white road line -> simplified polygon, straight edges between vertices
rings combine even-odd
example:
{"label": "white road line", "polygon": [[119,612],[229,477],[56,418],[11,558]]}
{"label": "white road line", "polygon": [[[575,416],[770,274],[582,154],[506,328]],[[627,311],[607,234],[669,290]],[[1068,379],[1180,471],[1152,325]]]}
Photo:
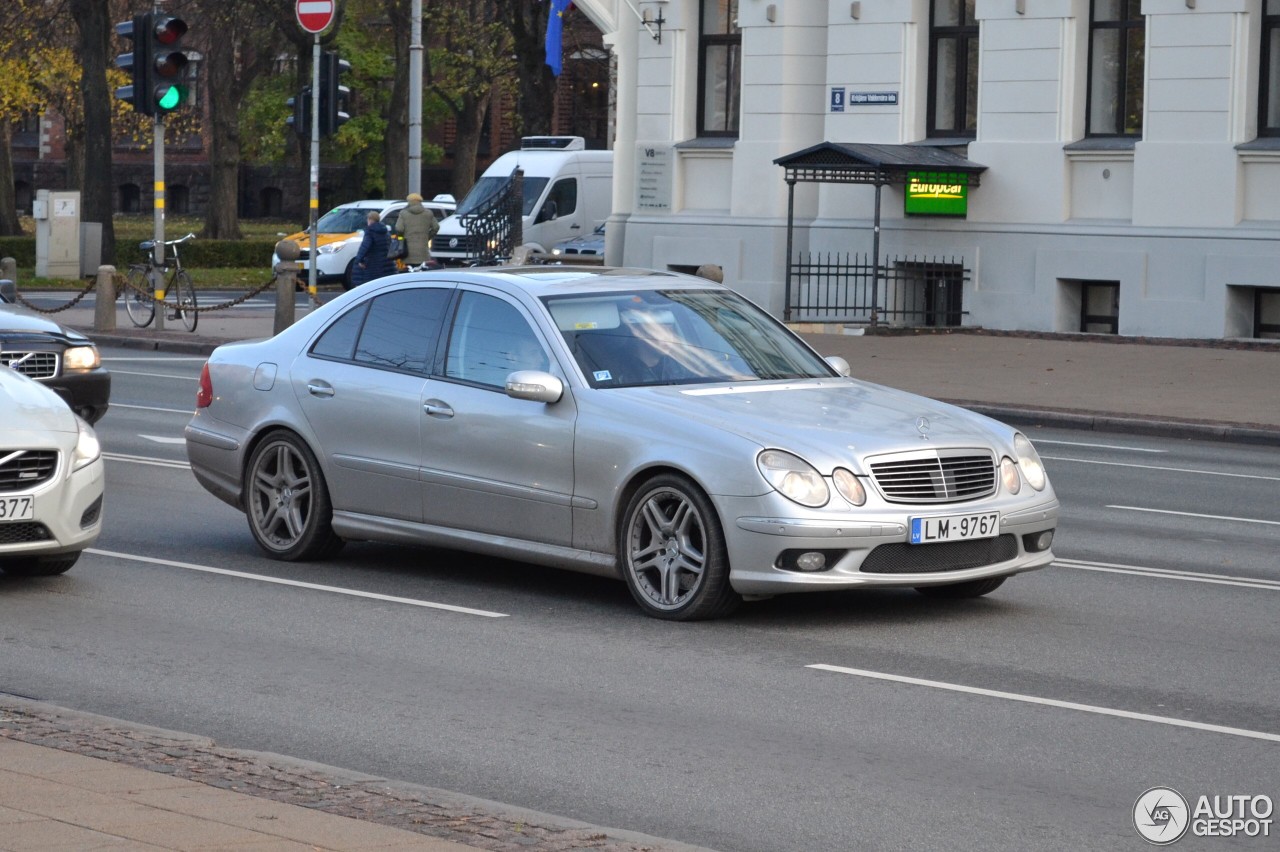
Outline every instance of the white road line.
{"label": "white road line", "polygon": [[1060,567],[1107,573],[1119,573],[1163,579],[1168,579],[1280,591],[1280,581],[1273,580],[1167,569],[1065,559],[1055,559],[1053,564]]}
{"label": "white road line", "polygon": [[1261,519],[1255,519],[1197,513],[1118,505],[1107,505],[1105,508],[1157,514],[1162,514],[1186,517],[1190,517],[1213,520],[1228,521],[1280,526],[1280,521],[1276,521]]}
{"label": "white road line", "polygon": [[279,585],[301,588],[381,601],[491,618],[510,617],[507,614],[427,601],[291,580],[224,569],[190,563],[131,554],[88,548],[85,552],[95,555],[178,568],[200,572]]}
{"label": "white road line", "polygon": [[1257,731],[1103,707],[1022,694],[991,690],[963,685],[823,664],[813,664],[805,667],[819,670],[911,685],[996,698],[1134,720],[1280,743],[1280,734]]}
{"label": "white road line", "polygon": [[195,383],[199,381],[199,377],[191,375],[181,375],[165,374],[145,372],[136,372],[117,370],[113,370],[109,371],[114,375],[124,375],[154,378],[162,378],[189,381]]}
{"label": "white road line", "polygon": [[169,413],[180,414],[189,416],[193,414],[193,410],[186,410],[172,409],[148,406],[133,405],[111,402],[109,407],[113,409],[119,408],[160,412]]}
{"label": "white road line", "polygon": [[1125,467],[1173,472],[1199,474],[1201,475],[1263,480],[1268,481],[1280,481],[1280,476],[1273,476],[1231,473],[1198,469],[1189,469],[1129,463],[1114,462],[1042,455],[1041,459],[1048,460],[1088,464]]}
{"label": "white road line", "polygon": [[113,461],[119,461],[154,466],[184,469],[190,469],[190,464],[183,461],[158,459],[146,457],[122,454],[104,452],[102,458]]}
{"label": "white road line", "polygon": [[1047,444],[1078,447],[1119,450],[1145,453],[1162,454],[1170,451],[1160,449],[1132,447],[1125,446],[1064,441],[1037,438],[1032,443],[1038,446]]}
{"label": "white road line", "polygon": [[139,437],[151,441],[162,444],[184,444],[186,439],[181,437],[159,436],[139,433]]}

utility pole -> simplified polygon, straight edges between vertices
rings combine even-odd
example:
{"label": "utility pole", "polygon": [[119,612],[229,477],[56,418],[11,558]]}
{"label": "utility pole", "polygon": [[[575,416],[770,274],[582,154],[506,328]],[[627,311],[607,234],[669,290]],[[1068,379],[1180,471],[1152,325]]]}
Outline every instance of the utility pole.
{"label": "utility pole", "polygon": [[422,36],[422,0],[411,0],[411,43],[409,49],[409,115],[408,138],[408,193],[421,193],[422,125],[423,72],[424,68]]}

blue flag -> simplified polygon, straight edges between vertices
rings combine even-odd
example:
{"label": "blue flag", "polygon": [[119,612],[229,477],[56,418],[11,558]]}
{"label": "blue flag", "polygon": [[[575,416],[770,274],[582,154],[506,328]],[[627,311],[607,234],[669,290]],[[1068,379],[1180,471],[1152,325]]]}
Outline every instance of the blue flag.
{"label": "blue flag", "polygon": [[558,77],[562,70],[562,40],[563,16],[572,0],[551,0],[545,43],[546,64],[550,67],[554,75]]}

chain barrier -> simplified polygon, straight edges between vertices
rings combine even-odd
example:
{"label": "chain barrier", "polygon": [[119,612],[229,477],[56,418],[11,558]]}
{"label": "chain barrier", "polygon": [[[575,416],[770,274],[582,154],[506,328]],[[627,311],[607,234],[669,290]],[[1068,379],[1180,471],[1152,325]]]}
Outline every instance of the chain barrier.
{"label": "chain barrier", "polygon": [[[193,307],[163,299],[158,303],[170,309],[186,312],[200,313],[226,309],[240,304],[260,294],[276,283],[277,276],[273,275],[269,280],[238,297],[214,305]],[[154,290],[137,286],[127,279],[128,277],[117,272],[112,278],[116,285],[117,293],[121,293],[125,289],[130,289],[154,300]],[[122,282],[125,288],[119,287]]]}
{"label": "chain barrier", "polygon": [[70,301],[66,304],[55,308],[43,308],[36,305],[27,300],[20,294],[17,295],[18,302],[29,309],[42,314],[54,314],[68,309],[75,306],[96,287],[96,279],[92,279],[89,284]]}

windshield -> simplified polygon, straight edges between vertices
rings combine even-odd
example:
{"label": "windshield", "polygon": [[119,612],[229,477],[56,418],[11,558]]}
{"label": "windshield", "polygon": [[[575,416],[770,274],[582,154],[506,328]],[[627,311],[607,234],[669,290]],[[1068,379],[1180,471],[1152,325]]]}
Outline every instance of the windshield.
{"label": "windshield", "polygon": [[327,213],[317,221],[317,234],[332,234],[351,233],[365,228],[367,214],[371,208],[335,208]]}
{"label": "windshield", "polygon": [[[474,213],[499,193],[510,181],[509,177],[488,176],[480,178],[456,209],[456,215],[462,216]],[[549,179],[545,177],[525,177],[523,181],[523,206],[522,215],[526,216],[530,215],[536,203],[545,189]]]}
{"label": "windshield", "polygon": [[785,327],[747,300],[729,290],[662,290],[547,297],[543,300],[582,370],[594,388],[833,377],[837,373]]}

